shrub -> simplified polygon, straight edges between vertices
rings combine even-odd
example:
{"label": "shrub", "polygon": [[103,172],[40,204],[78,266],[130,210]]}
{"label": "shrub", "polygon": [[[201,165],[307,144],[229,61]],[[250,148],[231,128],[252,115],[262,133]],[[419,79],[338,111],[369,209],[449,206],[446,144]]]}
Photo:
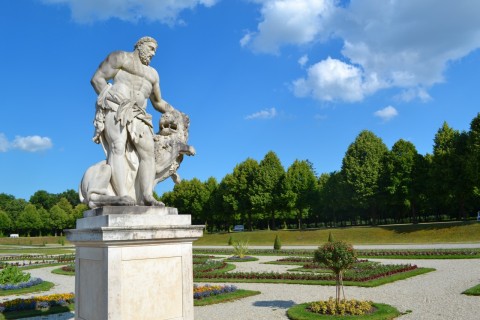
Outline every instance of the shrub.
{"label": "shrub", "polygon": [[312,302],[307,309],[314,313],[325,315],[363,315],[372,310],[372,302],[368,301],[350,300],[342,300],[337,304],[335,300],[331,297],[326,301],[320,301]]}
{"label": "shrub", "polygon": [[282,245],[281,246],[281,242],[280,239],[278,235],[276,235],[274,242],[273,248],[275,249],[273,250],[280,250]]}
{"label": "shrub", "polygon": [[233,240],[232,236],[230,236],[228,241],[228,245],[231,245],[229,246],[233,245]]}
{"label": "shrub", "polygon": [[0,272],[0,284],[4,285],[5,284],[16,284],[24,282],[28,282],[30,280],[31,276],[29,273],[25,273],[21,271],[18,267],[12,265],[8,265],[1,271]]}
{"label": "shrub", "polygon": [[249,251],[248,245],[248,241],[235,241],[235,243],[233,245],[234,254],[240,258],[244,258]]}

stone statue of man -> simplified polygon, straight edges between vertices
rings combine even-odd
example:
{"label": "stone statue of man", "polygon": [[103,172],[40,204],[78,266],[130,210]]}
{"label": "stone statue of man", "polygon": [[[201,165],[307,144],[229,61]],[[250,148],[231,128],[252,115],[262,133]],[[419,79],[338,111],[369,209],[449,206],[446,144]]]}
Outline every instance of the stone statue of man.
{"label": "stone statue of man", "polygon": [[95,128],[95,135],[93,139],[96,143],[101,143],[107,156],[106,163],[97,174],[100,179],[108,179],[114,195],[114,205],[132,205],[163,206],[161,202],[154,199],[153,193],[155,173],[154,138],[152,122],[152,116],[146,112],[148,98],[154,108],[162,113],[173,112],[173,108],[161,98],[158,72],[148,65],[158,49],[156,40],[150,37],[143,37],[136,42],[133,52],[116,51],[108,55],[106,59],[101,63],[91,80],[91,84],[98,95],[94,124]]}

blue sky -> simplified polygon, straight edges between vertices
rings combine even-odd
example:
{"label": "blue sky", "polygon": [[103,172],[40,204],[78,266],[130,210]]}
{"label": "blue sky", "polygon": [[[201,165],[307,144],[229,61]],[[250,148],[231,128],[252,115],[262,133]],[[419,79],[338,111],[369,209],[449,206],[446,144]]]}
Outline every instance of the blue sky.
{"label": "blue sky", "polygon": [[[480,2],[472,0],[445,1],[431,0],[355,0],[345,1],[323,0],[196,0],[171,1],[140,0],[14,0],[0,2],[1,67],[0,191],[27,200],[37,189],[57,193],[77,188],[85,169],[104,158],[102,148],[92,142],[95,94],[89,82],[100,62],[111,52],[117,50],[131,51],[137,39],[148,34],[158,40],[159,48],[151,64],[159,72],[163,97],[176,108],[188,114],[191,119],[190,142],[197,150],[197,156],[185,158],[179,172],[183,179],[216,177],[219,181],[237,165],[249,156],[260,161],[269,150],[276,152],[286,169],[296,159],[310,159],[318,173],[339,170],[346,150],[361,130],[370,129],[390,147],[401,137],[412,142],[422,154],[431,153],[434,135],[444,121],[457,130],[468,130],[470,122],[478,113],[480,104]],[[172,189],[173,183],[167,182],[156,187],[158,193]],[[148,109],[157,125],[160,115],[149,104]]]}

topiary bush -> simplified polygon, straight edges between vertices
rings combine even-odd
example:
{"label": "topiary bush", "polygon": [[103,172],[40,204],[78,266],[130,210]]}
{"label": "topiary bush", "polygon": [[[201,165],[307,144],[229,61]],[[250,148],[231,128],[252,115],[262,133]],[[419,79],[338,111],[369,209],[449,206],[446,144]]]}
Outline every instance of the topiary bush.
{"label": "topiary bush", "polygon": [[324,264],[336,274],[336,303],[340,304],[340,292],[343,292],[343,298],[345,301],[345,297],[343,289],[343,275],[344,271],[350,268],[357,260],[355,252],[352,245],[341,241],[335,241],[331,242],[328,242],[314,252],[314,260],[315,262]]}
{"label": "topiary bush", "polygon": [[278,235],[276,235],[274,242],[273,248],[275,249],[273,250],[277,250],[276,251],[281,249],[282,245],[280,239]]}

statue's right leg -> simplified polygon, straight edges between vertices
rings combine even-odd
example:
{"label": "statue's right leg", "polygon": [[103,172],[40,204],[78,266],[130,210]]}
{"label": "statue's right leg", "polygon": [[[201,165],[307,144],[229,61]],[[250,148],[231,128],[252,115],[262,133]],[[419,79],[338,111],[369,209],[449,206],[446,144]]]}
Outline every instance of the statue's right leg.
{"label": "statue's right leg", "polygon": [[115,112],[111,111],[108,111],[105,116],[105,127],[104,134],[108,145],[107,148],[107,162],[111,167],[112,171],[111,182],[113,188],[117,196],[128,196],[127,187],[127,172],[125,156],[127,137],[127,130],[125,127],[121,126],[119,122],[115,120]]}

